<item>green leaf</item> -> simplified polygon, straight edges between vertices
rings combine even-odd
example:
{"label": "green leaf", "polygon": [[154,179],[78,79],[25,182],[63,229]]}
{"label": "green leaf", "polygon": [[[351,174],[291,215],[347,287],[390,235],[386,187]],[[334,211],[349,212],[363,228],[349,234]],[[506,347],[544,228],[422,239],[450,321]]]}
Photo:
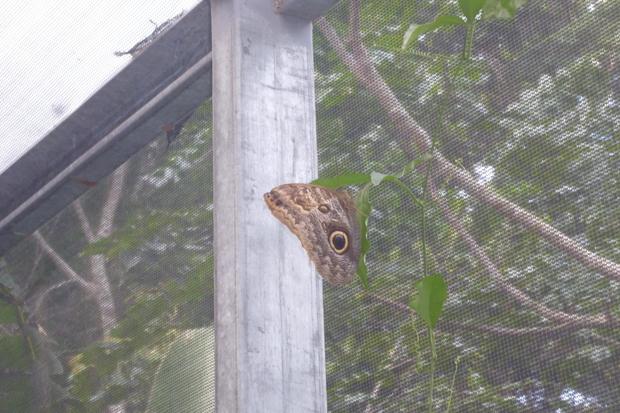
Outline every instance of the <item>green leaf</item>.
{"label": "green leaf", "polygon": [[419,25],[412,23],[404,34],[402,48],[404,51],[412,43],[414,43],[422,34],[434,31],[441,28],[445,28],[453,26],[464,25],[465,23],[461,17],[452,15],[439,15],[431,22]]}
{"label": "green leaf", "polygon": [[373,171],[370,176],[371,178],[371,182],[373,186],[377,186],[381,184],[387,177],[394,177],[389,175]]}
{"label": "green leaf", "polygon": [[384,174],[377,172],[372,172],[370,176],[371,176],[371,182],[373,186],[377,186],[384,182],[391,182],[398,186],[402,190],[409,195],[412,200],[417,206],[422,207],[423,205],[423,201],[417,198],[415,194],[399,179],[402,175],[390,175]]}
{"label": "green leaf", "polygon": [[401,46],[402,50],[406,50],[412,40],[417,40],[417,36],[413,38],[413,35],[415,31],[420,25],[413,23],[411,23],[405,33],[403,37],[402,45]]}
{"label": "green leaf", "polygon": [[313,184],[336,189],[344,186],[353,185],[362,185],[370,182],[370,177],[368,174],[353,172],[335,176],[315,179],[311,183]]}
{"label": "green leaf", "polygon": [[0,325],[2,324],[17,323],[17,314],[16,309],[14,306],[0,301]]}
{"label": "green leaf", "polygon": [[152,413],[168,412],[173,411],[179,413],[202,412],[212,412],[214,408],[215,392],[214,386],[215,380],[214,376],[215,334],[212,326],[185,331],[171,345],[154,378],[150,393],[147,412]]}
{"label": "green leaf", "polygon": [[486,0],[459,0],[459,5],[462,12],[466,17],[469,22],[473,22],[480,11],[485,4]]}
{"label": "green leaf", "polygon": [[414,170],[419,164],[432,160],[433,156],[429,153],[426,153],[416,158],[406,164],[402,171],[400,175],[400,177],[402,177],[408,174]]}
{"label": "green leaf", "polygon": [[374,186],[378,186],[381,183],[385,181],[390,181],[399,180],[406,175],[410,173],[419,165],[424,162],[430,161],[432,159],[432,155],[430,153],[426,153],[421,156],[414,159],[406,164],[400,174],[396,175],[384,174],[379,172],[373,171],[370,175],[370,181]]}
{"label": "green leaf", "polygon": [[400,182],[400,176],[394,175],[385,174],[373,171],[371,174],[371,182],[373,186],[377,186],[384,182],[392,182],[400,186],[399,184]]}
{"label": "green leaf", "polygon": [[151,321],[161,316],[170,309],[168,301],[165,297],[159,295],[151,297],[148,296],[138,301],[128,309],[126,317],[112,330],[111,335],[118,338],[129,337],[135,337],[139,331],[143,331]]}
{"label": "green leaf", "polygon": [[436,274],[425,277],[416,284],[416,294],[412,296],[409,306],[422,318],[431,329],[433,330],[440,315],[445,301],[447,297],[447,285],[441,275]]}
{"label": "green leaf", "polygon": [[524,5],[528,0],[487,0],[484,6],[483,11],[483,17],[486,19],[509,19],[513,18],[516,14],[518,9]]}
{"label": "green leaf", "polygon": [[358,260],[357,275],[364,289],[368,290],[369,288],[368,272],[366,262],[366,255],[370,248],[370,242],[368,238],[368,219],[372,209],[369,197],[370,186],[368,184],[358,192],[356,200],[357,216],[360,229],[360,256]]}

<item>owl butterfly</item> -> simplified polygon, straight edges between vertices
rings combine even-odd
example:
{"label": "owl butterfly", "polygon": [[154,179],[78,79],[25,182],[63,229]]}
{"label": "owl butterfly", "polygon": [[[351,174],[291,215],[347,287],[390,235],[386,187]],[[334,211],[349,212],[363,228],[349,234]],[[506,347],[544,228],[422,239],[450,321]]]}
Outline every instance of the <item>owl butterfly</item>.
{"label": "owl butterfly", "polygon": [[276,187],[264,195],[265,202],[274,216],[290,229],[299,239],[321,276],[332,285],[349,283],[355,277],[360,250],[360,236],[355,205],[351,197],[347,192],[333,190],[319,186],[307,184],[285,184]]}

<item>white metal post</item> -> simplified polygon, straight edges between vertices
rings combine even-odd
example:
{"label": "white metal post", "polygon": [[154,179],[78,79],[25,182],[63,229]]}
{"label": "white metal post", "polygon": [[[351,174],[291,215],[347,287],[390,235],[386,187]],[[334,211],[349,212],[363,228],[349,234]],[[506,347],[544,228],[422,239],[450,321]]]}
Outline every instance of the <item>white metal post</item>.
{"label": "white metal post", "polygon": [[322,285],[297,239],[271,215],[264,203],[262,195],[276,185],[289,182],[307,182],[317,175],[313,70],[312,29],[310,20],[288,15],[276,14],[269,0],[212,0],[214,156],[215,249],[216,265],[216,400],[218,412],[326,412],[323,322]]}

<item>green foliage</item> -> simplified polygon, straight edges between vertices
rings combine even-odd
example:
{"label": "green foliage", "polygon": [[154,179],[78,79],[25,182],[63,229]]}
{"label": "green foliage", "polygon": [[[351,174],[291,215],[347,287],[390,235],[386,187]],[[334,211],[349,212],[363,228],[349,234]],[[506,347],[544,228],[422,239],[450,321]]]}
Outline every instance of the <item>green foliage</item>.
{"label": "green foliage", "polygon": [[[133,392],[143,392],[147,383],[132,377],[132,370],[138,368],[152,378],[176,337],[185,337],[188,333],[178,329],[193,327],[194,323],[190,318],[192,314],[189,310],[205,301],[213,293],[212,260],[211,256],[184,281],[170,280],[163,282],[148,293],[143,292],[134,298],[134,302],[128,309],[125,316],[114,329],[110,338],[93,343],[73,358],[70,363],[73,379],[72,393],[81,400],[85,409],[89,412],[96,412],[104,406],[125,399]],[[92,398],[95,389],[99,389],[98,397]],[[182,339],[176,343],[183,343]]]}
{"label": "green foliage", "polygon": [[[213,295],[213,261],[205,234],[210,232],[212,213],[208,208],[209,186],[205,181],[211,179],[205,172],[211,170],[203,165],[207,149],[202,135],[208,130],[189,124],[185,131],[200,133],[194,137],[182,135],[170,148],[155,170],[149,170],[138,182],[148,183],[120,222],[117,229],[110,237],[86,246],[82,255],[87,256],[105,254],[111,263],[120,264],[119,297],[123,302],[122,314],[111,333],[110,337],[92,342],[79,349],[70,360],[71,394],[82,403],[76,412],[100,412],[106,406],[125,399],[128,411],[145,411],[153,378],[170,344],[182,330],[194,328],[208,323],[213,312],[209,303]],[[185,139],[185,145],[176,148]],[[132,265],[124,267],[130,259]],[[153,155],[147,152],[146,159]]]}
{"label": "green foliage", "polygon": [[461,26],[467,24],[461,17],[452,15],[438,15],[431,23],[419,24],[412,23],[405,33],[403,38],[402,49],[407,49],[410,45],[415,43],[422,34],[428,33],[443,28],[448,28],[452,26]]}
{"label": "green foliage", "polygon": [[465,18],[451,14],[440,13],[430,22],[421,24],[411,23],[403,35],[401,48],[404,50],[408,49],[412,44],[416,44],[419,38],[424,34],[434,32],[441,29],[445,30],[456,27],[462,26],[466,26],[466,35],[462,55],[465,60],[469,60],[472,52],[475,25],[477,17],[482,10],[485,19],[502,19],[514,17],[518,8],[524,5],[526,0],[459,0],[458,3],[460,11],[465,17]]}
{"label": "green foliage", "polygon": [[111,236],[103,238],[98,241],[88,244],[83,251],[83,255],[89,256],[103,254],[110,258],[117,256],[122,253],[126,253],[150,240],[157,235],[161,233],[163,228],[169,228],[173,226],[178,226],[186,222],[188,226],[192,221],[201,220],[212,220],[212,211],[198,210],[192,208],[187,210],[178,209],[174,211],[164,210],[166,211],[153,210],[146,212],[140,211],[135,215],[127,218],[125,224],[114,232]]}
{"label": "green foliage", "polygon": [[441,275],[436,274],[425,277],[416,283],[416,291],[412,296],[409,303],[410,308],[415,311],[422,318],[429,328],[434,329],[442,311],[444,303],[447,297],[447,285]]}
{"label": "green foliage", "polygon": [[368,221],[372,210],[372,206],[370,200],[370,186],[366,185],[359,193],[356,199],[356,205],[358,213],[358,221],[360,229],[360,256],[358,261],[357,274],[361,284],[365,289],[369,289],[368,270],[366,260],[366,256],[370,250],[370,242],[368,238]]}
{"label": "green foliage", "polygon": [[[459,24],[432,27],[414,40],[413,31],[420,25],[433,23],[438,16],[461,16],[458,2],[362,2],[362,37],[378,71],[410,115],[431,135],[442,155],[492,186],[498,193],[535,214],[598,254],[619,261],[617,244],[619,195],[618,138],[618,64],[609,51],[617,49],[617,2],[538,2],[487,0],[477,13],[467,61],[455,58],[465,49],[466,26]],[[618,350],[607,341],[620,339],[617,331],[592,329],[516,337],[487,333],[466,326],[521,328],[553,324],[505,293],[487,274],[436,208],[424,198],[425,177],[418,173],[394,174],[424,204],[421,208],[406,191],[393,191],[380,174],[370,176],[379,186],[371,186],[372,213],[367,234],[372,247],[365,256],[372,292],[402,304],[411,296],[412,274],[424,274],[420,209],[426,208],[428,263],[430,273],[441,273],[451,289],[436,327],[436,364],[433,400],[435,411],[446,411],[449,400],[453,412],[489,412],[619,410],[620,400],[612,383],[620,381],[617,371]],[[431,353],[425,328],[413,329],[410,317],[359,292],[325,289],[325,299],[329,405],[331,411],[428,411]],[[609,299],[618,291],[614,283],[583,267],[536,236],[505,219],[504,215],[458,188],[450,177],[442,177],[438,185],[464,226],[499,267],[506,280],[537,301],[553,309],[580,314],[619,312]],[[355,82],[319,33],[315,38],[317,78],[320,177],[339,175],[344,171],[397,171],[409,161],[402,150],[403,130],[391,123],[372,94]],[[329,18],[344,39],[347,35],[347,5],[338,5]]]}
{"label": "green foliage", "polygon": [[161,413],[173,411],[180,413],[198,413],[215,411],[215,379],[214,375],[215,335],[213,327],[208,327],[183,331],[175,340],[168,350],[156,373],[151,390],[146,413]]}
{"label": "green foliage", "polygon": [[360,173],[352,172],[354,173],[347,173],[336,176],[326,177],[316,179],[311,182],[312,184],[319,185],[324,187],[337,189],[345,186],[352,185],[362,185],[367,183],[371,180],[368,174]]}
{"label": "green foliage", "polygon": [[[366,262],[366,256],[371,246],[368,237],[368,221],[372,208],[370,200],[370,188],[379,186],[383,183],[392,183],[408,195],[415,205],[421,208],[422,222],[422,249],[425,277],[416,284],[417,291],[412,296],[408,306],[417,313],[427,324],[430,341],[431,358],[430,367],[430,376],[428,398],[428,411],[433,412],[433,395],[435,387],[436,347],[433,331],[447,297],[447,285],[441,275],[426,276],[427,272],[427,254],[426,209],[424,203],[400,180],[407,174],[413,171],[422,162],[432,159],[430,155],[426,155],[407,163],[399,175],[393,175],[385,174],[374,171],[369,175],[358,173],[345,174],[313,181],[314,184],[324,182],[337,187],[353,183],[365,184],[358,194],[356,200],[356,206],[360,227],[361,249],[357,272],[361,285],[365,290],[369,290],[368,270]],[[424,183],[424,187],[428,187],[428,180],[430,169],[427,169]],[[420,347],[417,343],[415,347],[416,358],[420,359]],[[447,405],[451,403],[452,392]]]}
{"label": "green foliage", "polygon": [[483,13],[483,17],[486,19],[509,19],[514,18],[519,8],[526,4],[527,0],[486,0],[482,9]]}
{"label": "green foliage", "polygon": [[475,20],[477,15],[481,11],[487,0],[459,0],[458,3],[461,11],[466,18],[469,23]]}

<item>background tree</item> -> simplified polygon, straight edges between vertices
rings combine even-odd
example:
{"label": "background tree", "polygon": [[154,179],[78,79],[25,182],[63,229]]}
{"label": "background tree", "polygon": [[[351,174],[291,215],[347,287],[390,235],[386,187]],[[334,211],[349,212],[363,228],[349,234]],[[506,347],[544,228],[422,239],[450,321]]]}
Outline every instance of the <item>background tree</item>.
{"label": "background tree", "polygon": [[[45,382],[22,386],[18,389],[26,394],[31,391],[48,393],[46,401],[25,407],[28,398],[21,400],[23,411],[129,412],[145,411],[156,370],[176,337],[184,337],[185,332],[211,323],[213,312],[212,304],[211,195],[210,105],[205,105],[184,128],[184,146],[170,144],[164,135],[102,182],[90,183],[92,189],[6,256],[10,271],[5,274],[5,284],[28,298],[20,303],[29,323],[37,326],[50,339],[47,350],[56,356],[59,370]],[[39,351],[35,349],[34,363],[24,363],[13,371],[16,376],[31,375],[39,358]],[[0,411],[16,411],[10,407],[12,395],[0,397]],[[20,348],[6,348],[5,356],[9,357]],[[56,393],[44,390],[41,386],[54,388]]]}
{"label": "background tree", "polygon": [[[407,161],[433,152],[430,195],[434,203],[428,230],[433,268],[448,277],[450,295],[445,318],[439,321],[439,407],[446,408],[454,379],[454,411],[544,411],[567,410],[602,411],[617,408],[618,308],[617,220],[618,178],[618,110],[614,88],[619,73],[604,62],[616,59],[609,33],[618,31],[613,19],[620,10],[607,2],[487,2],[475,27],[470,59],[462,59],[467,29],[464,25],[440,26],[423,34],[410,51],[401,48],[412,22],[419,27],[447,14],[465,20],[457,3],[368,1],[349,1],[318,22],[317,56],[321,174],[334,175],[349,170],[398,172]],[[417,346],[419,331],[412,327],[407,304],[414,280],[421,278],[421,228],[418,211],[404,195],[380,188],[370,226],[369,273],[374,292],[360,305],[359,292],[328,290],[326,304],[330,405],[336,411],[416,411],[424,409],[428,368],[420,364],[430,356]],[[420,197],[424,188],[425,163],[407,179]],[[519,10],[513,20],[496,20],[498,15],[508,16]]]}

